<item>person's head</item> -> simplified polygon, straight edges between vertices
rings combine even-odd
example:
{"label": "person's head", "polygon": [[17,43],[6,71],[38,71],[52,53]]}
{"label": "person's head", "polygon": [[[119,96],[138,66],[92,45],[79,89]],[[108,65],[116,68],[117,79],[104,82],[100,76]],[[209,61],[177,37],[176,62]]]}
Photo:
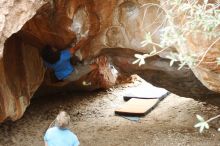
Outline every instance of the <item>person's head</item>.
{"label": "person's head", "polygon": [[60,58],[60,51],[54,51],[52,47],[48,45],[46,45],[42,50],[42,57],[44,60],[45,61],[51,64],[53,64],[57,62]]}
{"label": "person's head", "polygon": [[60,128],[68,128],[70,121],[70,117],[65,111],[61,111],[57,116],[55,121],[55,125]]}

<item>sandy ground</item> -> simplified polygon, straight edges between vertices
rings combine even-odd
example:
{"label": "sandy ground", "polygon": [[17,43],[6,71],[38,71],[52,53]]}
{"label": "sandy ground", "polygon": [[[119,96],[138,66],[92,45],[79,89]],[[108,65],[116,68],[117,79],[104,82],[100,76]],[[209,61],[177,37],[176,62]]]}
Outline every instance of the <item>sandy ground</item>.
{"label": "sandy ground", "polygon": [[7,122],[0,125],[0,146],[43,146],[43,135],[48,126],[54,119],[60,110],[65,110],[70,114],[72,122],[70,126],[71,130],[75,132],[79,139],[82,146],[215,146],[220,145],[220,132],[215,131],[220,125],[220,120],[217,120],[211,123],[210,130],[206,130],[205,133],[201,134],[192,126],[197,122],[195,116],[197,114],[203,115],[205,118],[209,118],[220,113],[220,109],[214,106],[196,101],[192,99],[177,96],[173,94],[170,95],[159,104],[159,106],[146,116],[141,118],[139,122],[130,121],[114,114],[114,109],[118,107],[124,103],[122,96],[125,93],[139,87],[142,81],[136,81],[135,84],[128,84],[116,87],[108,91],[102,91],[91,93],[62,93],[45,97],[39,97],[32,100],[31,104],[25,113],[22,119],[15,122]]}

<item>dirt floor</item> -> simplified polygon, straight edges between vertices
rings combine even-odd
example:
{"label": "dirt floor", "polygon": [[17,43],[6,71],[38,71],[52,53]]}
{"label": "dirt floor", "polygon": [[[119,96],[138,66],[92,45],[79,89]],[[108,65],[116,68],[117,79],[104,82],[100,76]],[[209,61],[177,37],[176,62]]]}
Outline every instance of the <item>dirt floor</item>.
{"label": "dirt floor", "polygon": [[139,80],[132,84],[121,85],[110,90],[90,93],[62,93],[45,97],[39,97],[32,100],[31,104],[25,113],[22,119],[15,122],[7,122],[0,125],[0,146],[43,146],[43,135],[48,126],[54,119],[60,110],[65,110],[70,114],[72,122],[70,126],[71,130],[75,132],[79,139],[82,146],[215,146],[220,145],[220,133],[216,130],[220,124],[220,120],[217,120],[211,123],[211,128],[201,135],[196,128],[192,128],[197,121],[195,115],[199,114],[203,116],[207,119],[220,113],[220,109],[215,106],[199,102],[192,99],[181,97],[171,94],[160,103],[159,106],[146,116],[141,118],[139,122],[130,121],[114,114],[114,109],[118,107],[124,103],[122,96],[125,93],[139,87],[143,82]]}

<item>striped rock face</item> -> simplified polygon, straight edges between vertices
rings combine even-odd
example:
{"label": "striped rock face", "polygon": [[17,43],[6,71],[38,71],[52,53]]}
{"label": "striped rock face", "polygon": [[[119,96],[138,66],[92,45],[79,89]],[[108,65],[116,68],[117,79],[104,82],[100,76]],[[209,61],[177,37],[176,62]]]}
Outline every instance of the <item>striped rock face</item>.
{"label": "striped rock face", "polygon": [[[36,76],[36,78],[33,75],[36,75],[34,70],[31,71],[30,66],[35,66],[33,62],[32,63],[28,61],[31,57],[31,56],[25,59],[28,62],[24,62],[24,56],[21,56],[25,50],[19,50],[22,44],[18,41],[22,41],[16,37],[11,35],[20,30],[26,22],[32,18],[36,13],[37,10],[47,2],[43,0],[34,0],[28,1],[22,0],[18,1],[14,0],[1,0],[0,3],[1,7],[0,8],[0,82],[1,80],[0,87],[0,121],[7,119],[15,120],[21,117],[26,108],[30,101],[30,98],[36,90],[41,82],[42,82],[42,70],[40,70],[41,73]],[[37,50],[32,47],[33,49],[30,48],[33,57],[37,60],[39,57],[36,53]],[[31,83],[27,83],[26,81],[31,78]],[[6,39],[10,43],[6,43]],[[38,81],[34,80],[37,79]]]}
{"label": "striped rock face", "polygon": [[[178,70],[178,62],[171,67],[169,65],[169,60],[162,55],[174,51],[179,52],[181,50],[173,48],[153,57],[146,59],[146,64],[139,66],[131,63],[135,60],[134,55],[141,52],[150,53],[153,47],[143,47],[141,44],[145,37],[146,32],[154,33],[152,40],[159,42],[160,30],[160,26],[163,21],[164,15],[154,5],[161,5],[160,1],[148,0],[133,0],[129,1],[121,0],[60,0],[47,2],[39,0],[28,2],[22,0],[18,2],[10,1],[12,2],[6,1],[1,5],[5,6],[5,11],[0,11],[0,47],[1,54],[0,63],[0,123],[7,119],[15,121],[23,115],[26,108],[30,103],[31,98],[37,90],[39,94],[49,93],[64,90],[74,90],[79,89],[88,91],[102,88],[106,89],[115,85],[117,81],[117,75],[113,66],[117,69],[119,73],[127,75],[137,74],[147,81],[157,86],[165,88],[174,93],[183,96],[204,100],[211,99],[208,101],[214,101],[213,99],[219,97],[220,87],[219,66],[201,64],[200,68],[192,69],[185,68]],[[76,54],[78,61],[82,60],[87,63],[96,62],[100,67],[77,81],[64,86],[58,82],[53,82],[51,71],[45,69],[40,53],[43,47],[48,44],[61,50],[67,48],[73,44],[77,45],[80,41],[80,49]],[[201,51],[202,45],[194,39],[189,39],[188,44],[197,51]],[[206,60],[209,60],[219,54],[219,44],[216,44],[215,52],[209,51]],[[151,2],[153,6],[145,8]],[[201,41],[208,43],[205,39]]]}

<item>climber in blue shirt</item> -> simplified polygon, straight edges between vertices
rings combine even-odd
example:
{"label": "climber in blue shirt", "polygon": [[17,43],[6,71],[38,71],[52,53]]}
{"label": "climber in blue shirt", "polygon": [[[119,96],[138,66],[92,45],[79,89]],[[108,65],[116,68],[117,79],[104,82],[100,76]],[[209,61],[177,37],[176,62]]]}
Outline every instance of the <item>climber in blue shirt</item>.
{"label": "climber in blue shirt", "polygon": [[71,59],[72,55],[80,48],[75,47],[71,47],[71,48],[59,51],[56,51],[55,48],[52,47],[48,45],[44,47],[42,51],[42,57],[44,61],[46,66],[54,71],[56,78],[61,81],[75,81],[77,80],[84,75],[88,74],[88,73],[97,68],[97,65],[95,64],[86,64],[88,65],[83,64],[77,65],[74,67],[71,63]]}

